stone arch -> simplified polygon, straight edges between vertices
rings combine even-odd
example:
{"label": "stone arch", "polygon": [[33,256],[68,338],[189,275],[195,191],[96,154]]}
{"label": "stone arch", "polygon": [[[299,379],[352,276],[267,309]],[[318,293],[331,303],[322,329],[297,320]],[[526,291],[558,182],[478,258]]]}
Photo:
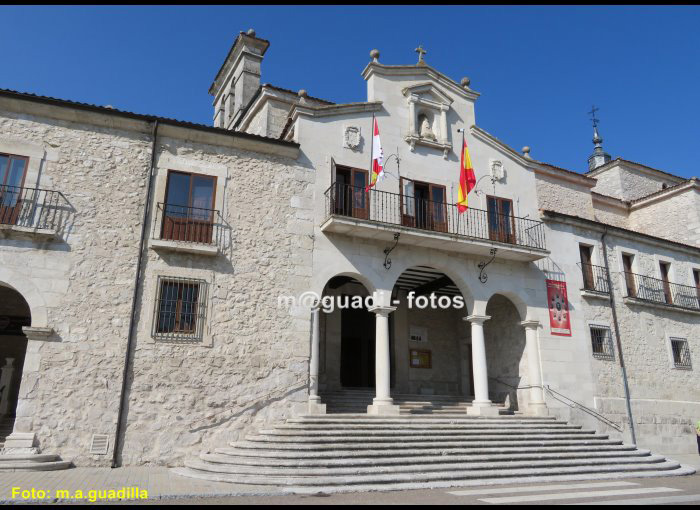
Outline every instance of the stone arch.
{"label": "stone arch", "polygon": [[[451,279],[457,287],[465,300],[466,307],[465,312],[465,316],[473,311],[475,304],[475,297],[470,288],[467,284],[465,279],[461,276],[458,270],[449,266],[441,261],[429,260],[422,261],[419,259],[410,261],[402,260],[400,263],[396,262],[392,268],[392,273],[396,273],[385,287],[389,289],[393,289],[401,275],[407,270],[413,267],[420,266],[426,266],[443,273]],[[394,267],[398,270],[393,272]]]}
{"label": "stone arch", "polygon": [[48,316],[46,303],[39,289],[34,285],[30,279],[8,268],[0,267],[0,285],[11,288],[20,294],[28,304],[31,315],[31,326],[41,328],[48,327]]}
{"label": "stone arch", "polygon": [[323,271],[317,279],[313,289],[312,290],[316,295],[321,296],[328,283],[334,278],[340,276],[345,276],[350,277],[358,281],[365,287],[369,294],[371,294],[377,291],[378,286],[368,277],[356,271],[338,271],[331,268],[329,270]]}
{"label": "stone arch", "polygon": [[488,307],[488,303],[494,296],[499,295],[508,299],[518,312],[519,319],[523,321],[533,317],[529,317],[531,308],[526,301],[517,291],[500,289],[495,291],[484,301]]}
{"label": "stone arch", "polygon": [[523,395],[523,391],[518,389],[527,373],[526,337],[524,328],[519,324],[525,319],[527,312],[527,307],[524,301],[516,293],[503,291],[492,294],[486,305],[485,314],[491,318],[484,323],[484,332],[487,364],[489,380],[489,398],[495,402],[508,402],[511,409],[518,410],[528,398]]}

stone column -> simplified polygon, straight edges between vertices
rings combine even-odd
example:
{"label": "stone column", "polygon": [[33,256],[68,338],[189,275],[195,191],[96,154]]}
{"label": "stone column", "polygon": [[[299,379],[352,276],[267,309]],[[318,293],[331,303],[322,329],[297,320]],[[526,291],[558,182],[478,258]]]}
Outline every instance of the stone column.
{"label": "stone column", "polygon": [[5,359],[5,364],[0,369],[0,388],[2,388],[2,392],[0,398],[0,416],[8,415],[9,409],[9,401],[12,388],[11,387],[12,378],[14,373],[14,358],[9,357]]}
{"label": "stone column", "polygon": [[390,395],[390,349],[389,326],[389,314],[397,309],[397,307],[376,305],[369,307],[369,311],[375,313],[376,332],[375,339],[375,376],[376,396],[373,401],[373,404],[368,406],[368,414],[379,415],[399,415],[399,406],[393,404],[393,400]]}
{"label": "stone column", "polygon": [[474,387],[474,400],[471,405],[467,410],[468,415],[489,416],[498,416],[498,410],[489,399],[488,392],[488,383],[487,364],[483,323],[492,317],[483,315],[470,315],[464,319],[471,323],[472,358]]}
{"label": "stone column", "polygon": [[407,100],[409,111],[408,115],[409,117],[409,136],[417,136],[416,128],[415,107],[415,97],[409,96]]}
{"label": "stone column", "polygon": [[528,374],[530,390],[529,414],[540,416],[547,415],[548,411],[544,397],[542,376],[540,366],[540,356],[537,338],[537,330],[539,326],[539,321],[535,320],[527,320],[520,323],[525,329],[526,337],[526,348],[528,364]]}
{"label": "stone column", "polygon": [[[4,454],[19,454],[23,455],[41,453],[36,445],[33,402],[22,393],[25,393],[21,384],[13,432],[5,439]],[[40,349],[44,342],[53,340],[55,333],[52,327],[34,327],[24,326],[22,330],[28,340],[22,375],[22,381],[26,380],[28,376],[38,373],[40,369]]]}
{"label": "stone column", "polygon": [[321,403],[321,399],[318,394],[319,378],[319,363],[320,341],[320,308],[318,305],[312,308],[312,334],[309,365],[309,385],[308,412],[311,414],[326,414],[326,405]]}

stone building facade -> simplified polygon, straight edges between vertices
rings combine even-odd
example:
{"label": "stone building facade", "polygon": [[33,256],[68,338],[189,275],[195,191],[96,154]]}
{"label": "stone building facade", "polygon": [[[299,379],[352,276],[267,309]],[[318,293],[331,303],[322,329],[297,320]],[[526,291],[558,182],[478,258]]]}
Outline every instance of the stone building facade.
{"label": "stone building facade", "polygon": [[[700,359],[700,187],[697,182],[618,158],[581,173],[534,160],[527,148],[517,152],[478,126],[474,108],[479,96],[466,78],[457,82],[420,60],[417,65],[385,65],[375,50],[362,75],[367,85],[367,101],[339,104],[261,82],[263,57],[271,44],[250,31],[237,37],[209,91],[214,98],[214,127],[0,90],[0,158],[5,158],[0,216],[0,306],[3,418],[8,429],[4,453],[53,452],[77,465],[144,464],[181,465],[185,457],[220,446],[293,414],[332,412],[341,393],[369,389],[368,414],[396,415],[400,397],[460,397],[469,402],[468,414],[490,417],[502,410],[541,416],[556,416],[672,454],[693,449],[692,423],[700,414],[700,387],[695,376]],[[466,213],[457,212],[457,182],[463,138],[468,146],[477,181]],[[377,119],[384,151],[385,177],[368,191],[372,120]],[[412,309],[410,299],[432,295],[447,299],[462,298],[463,307]],[[371,307],[324,309],[329,299],[373,296]],[[280,307],[280,296],[297,297],[312,293],[323,305],[312,310],[301,300]],[[547,281],[566,284],[567,302],[552,303]],[[559,304],[566,313],[563,330],[552,322]]]}

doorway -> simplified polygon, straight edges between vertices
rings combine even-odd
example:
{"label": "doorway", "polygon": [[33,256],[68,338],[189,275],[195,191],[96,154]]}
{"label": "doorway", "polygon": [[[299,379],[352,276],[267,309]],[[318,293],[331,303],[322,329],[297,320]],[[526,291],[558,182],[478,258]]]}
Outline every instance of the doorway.
{"label": "doorway", "polygon": [[343,308],[341,312],[341,364],[340,377],[341,387],[362,388],[373,388],[375,384],[375,325],[374,314],[365,309]]}

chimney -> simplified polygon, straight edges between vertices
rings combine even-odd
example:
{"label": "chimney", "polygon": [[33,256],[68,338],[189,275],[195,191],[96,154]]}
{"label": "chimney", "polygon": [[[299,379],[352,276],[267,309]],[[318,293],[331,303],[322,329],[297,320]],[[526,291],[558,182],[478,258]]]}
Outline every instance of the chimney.
{"label": "chimney", "polygon": [[209,94],[214,96],[214,126],[231,130],[260,87],[261,63],[264,55],[269,46],[269,41],[257,38],[253,29],[249,29],[246,33],[240,32],[209,90]]}

